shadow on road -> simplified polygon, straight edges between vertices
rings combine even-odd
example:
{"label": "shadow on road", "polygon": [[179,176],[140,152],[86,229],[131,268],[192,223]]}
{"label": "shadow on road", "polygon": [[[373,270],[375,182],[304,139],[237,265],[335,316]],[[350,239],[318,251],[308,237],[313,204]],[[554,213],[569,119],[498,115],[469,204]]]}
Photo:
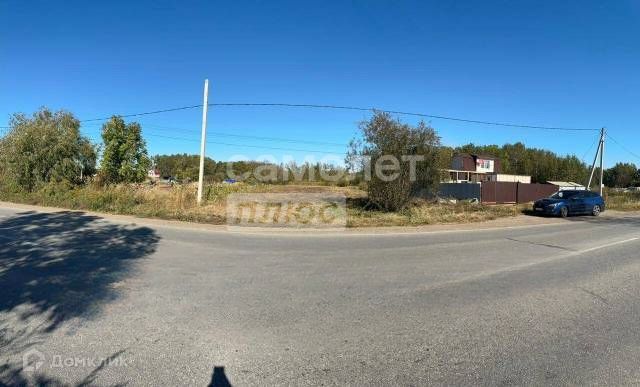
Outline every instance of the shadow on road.
{"label": "shadow on road", "polygon": [[208,387],[230,387],[232,386],[230,382],[225,374],[225,369],[221,366],[214,366],[214,368],[210,384],[209,383]]}
{"label": "shadow on road", "polygon": [[77,212],[38,213],[26,212],[0,221],[0,354],[19,353],[31,346],[38,335],[53,331],[62,323],[72,318],[87,318],[99,312],[102,305],[118,297],[118,283],[131,275],[136,261],[153,253],[160,239],[153,230],[145,227],[132,227],[104,222],[99,217]]}

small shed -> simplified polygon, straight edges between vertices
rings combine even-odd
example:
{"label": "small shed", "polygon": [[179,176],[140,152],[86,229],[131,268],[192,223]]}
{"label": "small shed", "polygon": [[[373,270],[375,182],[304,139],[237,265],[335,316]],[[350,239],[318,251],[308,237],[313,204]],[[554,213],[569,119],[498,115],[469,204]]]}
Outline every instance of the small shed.
{"label": "small shed", "polygon": [[585,186],[574,182],[556,181],[549,181],[546,183],[554,185],[558,187],[558,190],[586,190]]}
{"label": "small shed", "polygon": [[492,173],[494,174],[489,174],[489,178],[488,181],[503,182],[515,182],[527,184],[531,184],[531,176],[523,175],[516,175],[496,173]]}

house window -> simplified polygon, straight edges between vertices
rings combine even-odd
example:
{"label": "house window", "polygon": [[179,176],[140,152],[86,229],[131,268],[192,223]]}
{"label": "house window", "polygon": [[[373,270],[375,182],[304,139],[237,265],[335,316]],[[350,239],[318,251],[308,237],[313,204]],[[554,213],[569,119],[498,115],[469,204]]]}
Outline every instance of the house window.
{"label": "house window", "polygon": [[483,160],[479,159],[477,163],[479,167],[479,168],[486,169],[490,169],[492,164],[491,160]]}

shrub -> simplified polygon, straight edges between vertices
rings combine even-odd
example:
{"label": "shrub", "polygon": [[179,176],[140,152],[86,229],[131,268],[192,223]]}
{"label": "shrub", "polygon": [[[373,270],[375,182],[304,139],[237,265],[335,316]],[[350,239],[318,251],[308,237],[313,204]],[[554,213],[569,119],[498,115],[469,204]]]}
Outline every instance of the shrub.
{"label": "shrub", "polygon": [[365,179],[369,179],[367,186],[368,195],[371,202],[380,208],[387,211],[396,211],[404,209],[413,195],[434,193],[439,182],[440,173],[438,167],[438,149],[440,141],[434,130],[422,121],[415,126],[411,126],[391,117],[388,113],[376,112],[371,119],[360,124],[361,138],[352,141],[347,163],[351,170],[359,168]]}
{"label": "shrub", "polygon": [[46,108],[42,108],[30,117],[23,114],[14,114],[10,120],[10,128],[7,134],[0,139],[0,169],[6,189],[32,191],[50,182],[77,185],[84,183],[88,177],[94,173],[97,155],[94,145],[85,137],[80,134],[80,123],[71,113],[63,111],[53,113]]}

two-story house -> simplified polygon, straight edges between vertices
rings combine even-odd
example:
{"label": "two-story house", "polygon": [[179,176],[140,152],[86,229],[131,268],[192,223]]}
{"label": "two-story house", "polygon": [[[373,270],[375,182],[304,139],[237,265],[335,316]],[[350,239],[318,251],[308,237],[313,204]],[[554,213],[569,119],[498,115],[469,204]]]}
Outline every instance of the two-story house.
{"label": "two-story house", "polygon": [[500,159],[494,156],[473,154],[458,154],[453,157],[452,162],[451,169],[446,170],[448,173],[448,182],[471,182],[494,181],[499,181],[531,183],[531,176],[512,175],[502,174]]}

